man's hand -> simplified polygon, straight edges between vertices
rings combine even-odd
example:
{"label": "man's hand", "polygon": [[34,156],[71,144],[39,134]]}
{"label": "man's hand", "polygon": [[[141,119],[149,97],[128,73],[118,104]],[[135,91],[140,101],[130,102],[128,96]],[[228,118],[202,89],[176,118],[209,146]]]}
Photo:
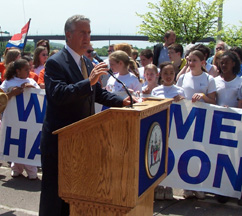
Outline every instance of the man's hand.
{"label": "man's hand", "polygon": [[90,75],[89,78],[91,86],[95,85],[98,81],[101,75],[106,75],[108,70],[108,65],[106,63],[102,62],[100,63],[93,68],[93,70],[92,70]]}
{"label": "man's hand", "polygon": [[[130,97],[128,96],[125,98],[124,98],[123,102],[123,106],[129,106],[131,104]],[[132,96],[133,100],[133,103],[137,103],[138,101],[138,99],[137,98]]]}

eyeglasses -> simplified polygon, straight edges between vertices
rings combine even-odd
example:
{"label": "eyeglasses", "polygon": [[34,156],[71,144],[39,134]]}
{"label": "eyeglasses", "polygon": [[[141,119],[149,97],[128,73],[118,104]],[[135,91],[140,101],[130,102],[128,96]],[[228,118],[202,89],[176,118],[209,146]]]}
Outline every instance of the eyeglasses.
{"label": "eyeglasses", "polygon": [[216,51],[223,50],[223,47],[216,47]]}
{"label": "eyeglasses", "polygon": [[108,50],[108,52],[114,52],[112,50]]}
{"label": "eyeglasses", "polygon": [[48,54],[42,54],[43,57],[47,56],[48,58]]}
{"label": "eyeglasses", "polygon": [[93,52],[95,50],[87,50],[88,55],[89,54]]}

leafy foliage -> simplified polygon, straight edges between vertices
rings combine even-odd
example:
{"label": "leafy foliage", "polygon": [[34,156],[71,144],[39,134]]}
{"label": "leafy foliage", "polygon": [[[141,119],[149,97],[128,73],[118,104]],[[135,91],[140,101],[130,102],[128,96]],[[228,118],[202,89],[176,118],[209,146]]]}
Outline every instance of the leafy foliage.
{"label": "leafy foliage", "polygon": [[143,19],[143,23],[139,26],[140,29],[139,33],[143,34],[149,37],[149,42],[161,41],[166,31],[171,30],[175,31],[177,38],[177,42],[182,43],[194,43],[206,37],[213,36],[217,29],[218,16],[219,6],[224,0],[215,0],[207,3],[201,0],[161,0],[157,3],[148,2],[148,7],[152,10],[144,15],[136,13],[136,14]]}
{"label": "leafy foliage", "polygon": [[221,40],[225,42],[230,46],[232,47],[234,46],[238,46],[242,48],[242,21],[240,21],[241,26],[231,25],[233,26],[228,26],[228,25],[224,27],[224,30],[220,31],[222,32],[218,32],[221,34]]}

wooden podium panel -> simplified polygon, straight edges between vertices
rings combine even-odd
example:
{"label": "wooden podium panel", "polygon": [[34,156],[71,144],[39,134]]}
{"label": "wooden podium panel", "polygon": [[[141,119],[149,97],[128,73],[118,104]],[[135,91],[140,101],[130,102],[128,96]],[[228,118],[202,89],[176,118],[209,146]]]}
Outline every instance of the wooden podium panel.
{"label": "wooden podium panel", "polygon": [[[168,135],[169,111],[169,106],[172,100],[151,100],[134,105],[134,109],[128,108],[111,108],[70,125],[56,131],[53,133],[58,134],[59,162],[59,196],[67,202],[70,203],[71,215],[89,215],[110,216],[116,215],[118,216],[153,215],[153,206],[154,188],[166,176],[167,170]],[[166,126],[164,143],[165,149],[162,155],[162,164],[160,170],[156,176],[151,178],[146,176],[144,169],[145,163],[145,158],[141,158],[146,154],[144,149],[147,142],[142,139],[146,139],[149,126],[146,126],[146,122],[152,123],[153,119],[162,112],[166,112],[166,119],[160,119],[161,125],[163,121]],[[141,128],[146,128],[145,136],[141,136]]]}

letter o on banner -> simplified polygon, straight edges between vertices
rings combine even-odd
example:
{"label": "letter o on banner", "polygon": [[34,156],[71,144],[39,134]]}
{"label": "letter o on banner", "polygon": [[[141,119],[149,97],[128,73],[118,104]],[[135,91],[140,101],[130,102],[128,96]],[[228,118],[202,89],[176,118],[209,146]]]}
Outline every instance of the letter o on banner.
{"label": "letter o on banner", "polygon": [[174,154],[170,148],[168,148],[168,171],[167,175],[169,175],[172,171],[174,167],[175,162],[175,158]]}
{"label": "letter o on banner", "polygon": [[[208,156],[203,152],[199,150],[188,150],[181,155],[178,165],[178,172],[182,180],[190,184],[198,184],[202,182],[208,177],[211,167],[211,163]],[[199,172],[197,176],[193,177],[190,176],[188,172],[188,166],[189,162],[192,157],[197,157],[200,159],[201,163],[201,167]]]}

